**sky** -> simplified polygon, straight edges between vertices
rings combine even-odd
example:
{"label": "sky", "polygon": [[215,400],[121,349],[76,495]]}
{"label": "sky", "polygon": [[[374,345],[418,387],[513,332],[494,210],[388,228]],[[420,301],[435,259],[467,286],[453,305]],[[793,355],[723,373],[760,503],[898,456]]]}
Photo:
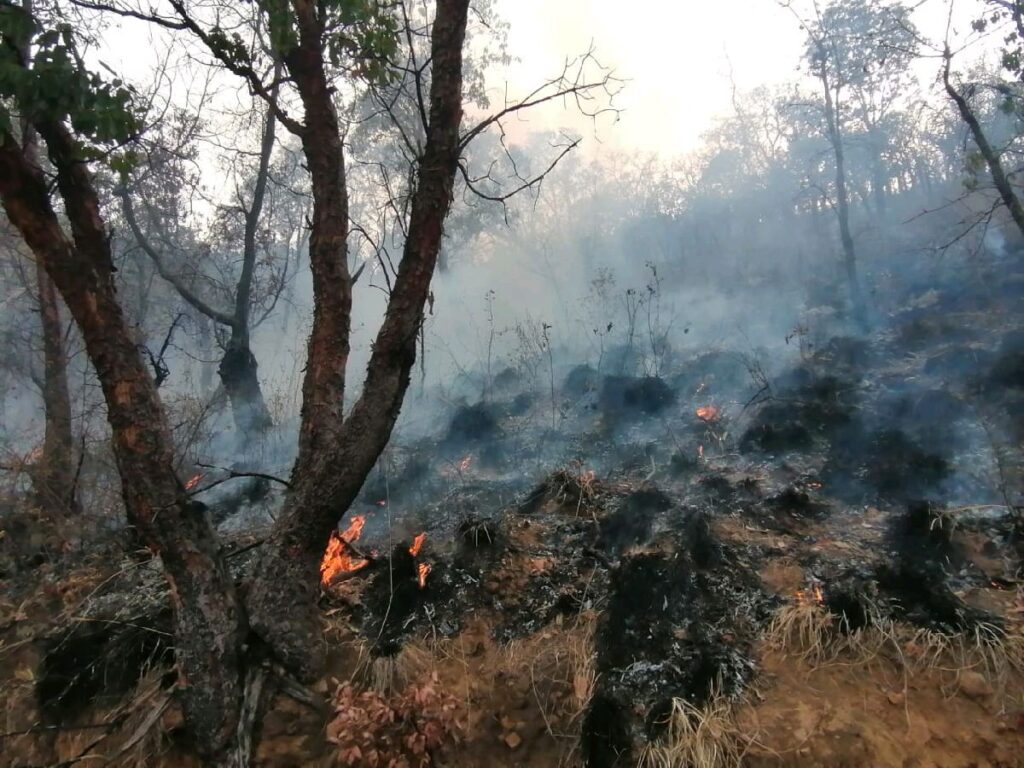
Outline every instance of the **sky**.
{"label": "sky", "polygon": [[[796,78],[804,37],[792,13],[771,0],[523,0],[498,0],[498,12],[510,22],[509,53],[520,60],[504,73],[509,83],[521,89],[559,71],[564,55],[578,53],[593,44],[599,59],[629,81],[617,101],[622,110],[617,125],[599,124],[596,139],[619,148],[676,157],[699,147],[701,134],[713,126],[714,118],[731,112],[731,77],[741,91],[763,84],[776,84]],[[941,40],[946,26],[947,0],[926,0],[916,3],[915,21],[923,34]],[[965,31],[980,5],[979,0],[954,0],[955,26]],[[564,124],[593,136],[591,127],[564,114],[535,116],[536,123]],[[921,79],[933,79],[938,62],[922,62]]]}
{"label": "sky", "polygon": [[[561,71],[564,60],[593,47],[600,62],[626,81],[616,100],[617,120],[609,116],[596,124],[562,108],[537,110],[508,130],[514,138],[535,130],[565,129],[584,137],[583,152],[591,155],[607,147],[674,158],[699,149],[702,135],[714,126],[715,118],[731,114],[732,82],[741,92],[762,85],[776,85],[802,77],[798,70],[804,38],[794,14],[772,0],[505,0],[496,0],[496,12],[509,23],[509,52],[515,60],[509,67],[491,72],[488,80],[497,106],[506,92],[519,95]],[[102,57],[115,70],[143,76],[167,45],[167,36],[141,23],[124,20],[112,23]],[[945,30],[949,2],[953,2],[957,29],[967,31],[983,0],[905,0],[916,7],[913,18],[924,35],[941,41]],[[939,62],[927,59],[917,64],[920,79],[926,84],[934,81]],[[792,0],[807,16],[812,0]],[[180,82],[175,87],[178,94],[190,88]]]}

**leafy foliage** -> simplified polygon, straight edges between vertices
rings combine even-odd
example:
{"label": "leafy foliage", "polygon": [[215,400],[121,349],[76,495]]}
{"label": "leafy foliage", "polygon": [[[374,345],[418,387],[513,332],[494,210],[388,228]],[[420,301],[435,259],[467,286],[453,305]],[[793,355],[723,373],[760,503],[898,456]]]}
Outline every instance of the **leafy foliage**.
{"label": "leafy foliage", "polygon": [[[22,9],[4,2],[0,7],[0,35],[4,44],[0,47],[0,128],[9,132],[16,117],[34,122],[70,122],[78,137],[98,144],[121,143],[129,139],[139,128],[133,105],[133,91],[119,79],[107,81],[86,69],[76,47],[73,28],[63,23],[48,27]],[[33,50],[30,61],[23,60],[23,52]]]}

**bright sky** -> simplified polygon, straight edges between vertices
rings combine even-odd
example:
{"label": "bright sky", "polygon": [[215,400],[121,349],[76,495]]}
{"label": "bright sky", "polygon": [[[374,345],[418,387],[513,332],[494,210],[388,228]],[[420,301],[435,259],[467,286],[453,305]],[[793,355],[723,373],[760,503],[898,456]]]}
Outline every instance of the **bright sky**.
{"label": "bright sky", "polygon": [[[794,79],[804,38],[792,13],[780,7],[776,0],[534,0],[498,0],[498,10],[510,23],[510,53],[522,60],[508,71],[509,82],[524,87],[558,71],[563,57],[586,49],[592,42],[600,59],[630,81],[617,102],[624,109],[617,127],[602,126],[597,137],[616,146],[671,156],[693,150],[716,116],[731,112],[730,69],[740,90]],[[946,24],[947,0],[923,0],[914,16],[920,30],[933,39],[942,39]],[[980,6],[980,0],[955,0],[957,26],[967,31],[969,20]],[[932,77],[938,63],[925,61],[921,77]]]}

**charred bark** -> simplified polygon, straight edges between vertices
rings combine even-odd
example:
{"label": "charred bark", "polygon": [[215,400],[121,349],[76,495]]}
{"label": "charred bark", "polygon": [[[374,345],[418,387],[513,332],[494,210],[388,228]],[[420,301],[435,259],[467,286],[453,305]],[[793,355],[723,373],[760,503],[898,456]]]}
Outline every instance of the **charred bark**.
{"label": "charred bark", "polygon": [[[271,645],[283,662],[304,679],[316,678],[324,663],[323,645],[314,603],[318,582],[318,565],[331,533],[356,496],[388,440],[399,413],[415,360],[417,339],[441,243],[444,221],[449,211],[460,149],[458,136],[462,115],[462,51],[469,0],[438,0],[432,38],[432,75],[426,145],[418,164],[407,238],[383,324],[377,334],[362,393],[345,422],[341,423],[337,376],[343,385],[344,370],[337,355],[321,362],[314,359],[324,351],[310,342],[310,366],[319,372],[306,378],[312,396],[331,395],[331,402],[314,401],[303,414],[303,447],[293,475],[294,486],[256,571],[258,575],[247,595],[247,606],[253,629]],[[337,416],[327,430],[306,423],[321,408]],[[348,337],[348,307],[341,324],[323,332]],[[325,444],[328,450],[311,450]],[[307,126],[313,122],[307,110]],[[341,311],[337,303],[330,311]]]}
{"label": "charred bark", "polygon": [[232,334],[218,368],[218,373],[230,403],[233,418],[236,426],[244,441],[248,442],[252,438],[264,433],[274,425],[266,404],[258,378],[258,364],[246,339],[240,339]]}
{"label": "charred bark", "polygon": [[202,505],[191,502],[173,468],[172,444],[166,419],[152,380],[132,339],[116,296],[109,243],[92,180],[68,130],[58,123],[36,124],[57,173],[57,185],[71,229],[71,239],[65,234],[50,202],[43,174],[7,132],[0,133],[0,195],[6,212],[60,292],[81,333],[104,394],[128,519],[151,549],[161,557],[175,612],[176,657],[181,676],[180,697],[199,752],[210,756],[221,752],[232,740],[240,704],[239,673],[243,623],[233,583],[228,576]]}
{"label": "charred bark", "polygon": [[945,91],[956,107],[961,117],[968,127],[972,137],[988,168],[997,191],[1019,231],[1024,237],[1024,207],[1014,191],[997,152],[991,144],[966,98],[952,84],[950,77],[951,54],[947,48],[943,71],[943,83]]}

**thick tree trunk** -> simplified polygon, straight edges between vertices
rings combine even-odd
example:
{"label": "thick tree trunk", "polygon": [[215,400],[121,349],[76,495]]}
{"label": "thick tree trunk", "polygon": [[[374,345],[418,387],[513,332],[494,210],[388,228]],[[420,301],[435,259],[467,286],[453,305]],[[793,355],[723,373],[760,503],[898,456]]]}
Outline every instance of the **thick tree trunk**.
{"label": "thick tree trunk", "polygon": [[948,96],[955,104],[961,117],[967,125],[975,142],[989,170],[998,193],[1023,237],[1024,235],[1024,207],[1012,187],[998,154],[992,146],[972,109],[966,99],[952,84],[950,78],[950,52],[946,50],[943,74],[943,84]]}
{"label": "thick tree trunk", "polygon": [[[345,422],[329,432],[304,432],[306,440],[331,439],[325,450],[301,453],[292,479],[295,483],[264,553],[247,596],[247,607],[254,630],[265,638],[294,672],[307,679],[315,678],[323,668],[323,644],[314,602],[319,580],[318,566],[330,535],[354,499],[390,437],[408,387],[415,358],[417,337],[441,243],[443,224],[449,210],[459,154],[459,130],[462,114],[462,51],[469,0],[438,0],[432,36],[432,77],[426,146],[418,164],[407,239],[382,327],[376,337],[362,393]],[[310,366],[318,350],[310,341]],[[304,430],[312,411],[304,412]],[[348,317],[344,319],[344,332],[347,337]],[[336,361],[323,366],[327,371]]]}
{"label": "thick tree trunk", "polygon": [[220,558],[217,543],[202,506],[190,500],[174,470],[170,434],[155,386],[130,336],[115,291],[109,244],[92,181],[69,133],[62,125],[37,124],[57,174],[58,186],[72,231],[73,243],[65,235],[51,205],[42,173],[7,132],[0,134],[0,196],[8,216],[51,277],[81,331],[104,394],[129,522],[162,560],[175,614],[176,661],[180,671],[180,697],[198,749],[209,756],[221,752],[233,739],[240,698],[239,673],[243,623],[233,585]]}
{"label": "thick tree trunk", "polygon": [[33,484],[38,502],[45,508],[61,514],[73,514],[79,511],[74,484],[72,416],[67,373],[67,358],[64,343],[64,337],[57,292],[41,261],[36,259],[36,272],[43,345],[43,394],[45,426],[42,455],[32,470]]}

